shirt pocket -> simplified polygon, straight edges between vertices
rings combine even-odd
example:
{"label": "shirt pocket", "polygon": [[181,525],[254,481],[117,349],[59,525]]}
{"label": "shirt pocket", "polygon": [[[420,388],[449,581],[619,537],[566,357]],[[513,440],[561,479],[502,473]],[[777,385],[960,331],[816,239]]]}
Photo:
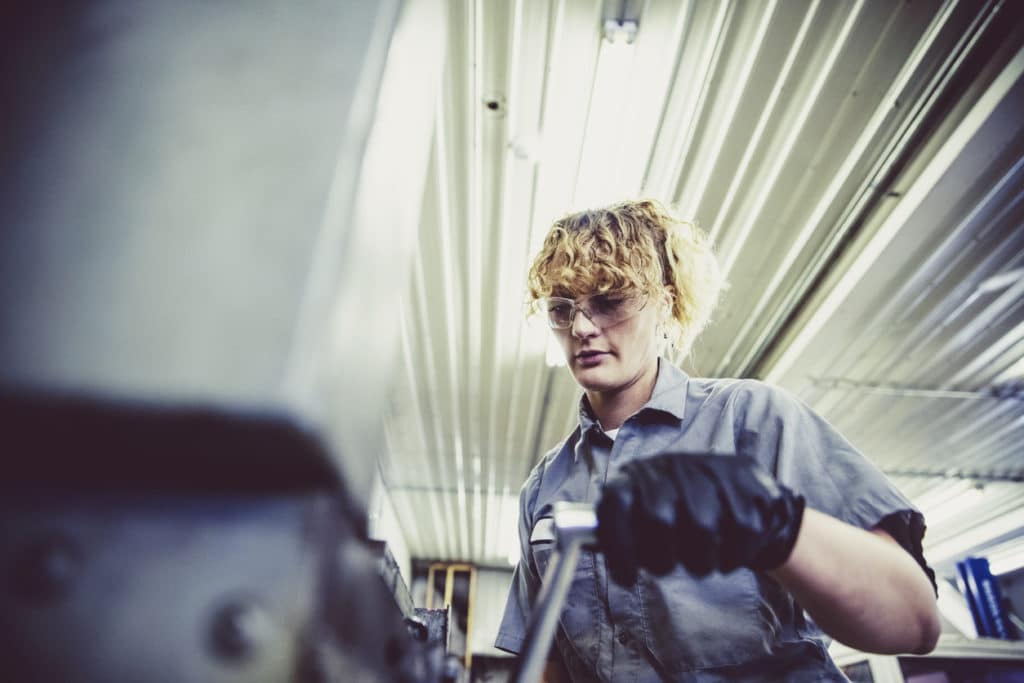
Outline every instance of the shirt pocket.
{"label": "shirt pocket", "polygon": [[[563,658],[567,663],[571,660],[578,659],[587,662],[592,666],[596,662],[599,645],[598,625],[601,617],[599,609],[593,552],[583,550],[580,554],[569,590],[559,618],[560,625],[558,643],[560,649],[569,648],[572,653],[563,653]],[[531,544],[530,549],[536,568],[543,580],[550,565],[555,548],[554,541],[539,541]]]}
{"label": "shirt pocket", "polygon": [[539,577],[543,582],[551,556],[555,548],[555,542],[553,518],[548,516],[537,519],[531,531],[529,542],[529,548],[535,568]]}
{"label": "shirt pocket", "polygon": [[680,566],[662,578],[642,572],[637,580],[642,613],[644,638],[650,652],[668,672],[682,672],[734,665],[752,660],[769,651],[774,634],[758,611],[759,595],[756,576],[750,570],[742,569],[726,574],[714,573],[702,578],[695,578]]}

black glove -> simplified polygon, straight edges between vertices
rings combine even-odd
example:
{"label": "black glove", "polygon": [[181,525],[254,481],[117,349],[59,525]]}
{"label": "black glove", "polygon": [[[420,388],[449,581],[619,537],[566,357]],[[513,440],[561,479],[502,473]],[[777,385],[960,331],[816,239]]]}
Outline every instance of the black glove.
{"label": "black glove", "polygon": [[660,575],[668,572],[679,562],[693,574],[701,577],[715,570],[728,572],[740,567],[762,570],[775,569],[787,560],[797,539],[806,500],[777,482],[772,475],[748,455],[697,455],[669,453],[629,462],[606,482],[598,507],[598,539],[614,580],[624,586],[634,583],[638,566]]}

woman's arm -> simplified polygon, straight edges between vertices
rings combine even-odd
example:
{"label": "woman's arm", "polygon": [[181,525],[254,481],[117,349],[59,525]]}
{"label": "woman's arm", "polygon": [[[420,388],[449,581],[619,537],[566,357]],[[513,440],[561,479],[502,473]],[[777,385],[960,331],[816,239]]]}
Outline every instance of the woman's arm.
{"label": "woman's arm", "polygon": [[883,529],[866,531],[809,508],[805,512],[793,551],[783,565],[767,573],[782,584],[825,632],[846,645],[864,651],[887,654],[903,653],[926,654],[935,648],[940,626],[935,596],[930,582],[916,561]]}
{"label": "woman's arm", "polygon": [[940,626],[931,582],[916,560],[882,529],[867,531],[805,506],[804,498],[782,485],[752,458],[667,453],[628,462],[606,482],[598,508],[598,537],[613,579],[626,586],[632,583],[639,565],[660,573],[677,561],[698,577],[715,570],[728,572],[740,567],[766,572],[786,588],[827,634],[854,648],[877,653],[927,653],[935,647]]}

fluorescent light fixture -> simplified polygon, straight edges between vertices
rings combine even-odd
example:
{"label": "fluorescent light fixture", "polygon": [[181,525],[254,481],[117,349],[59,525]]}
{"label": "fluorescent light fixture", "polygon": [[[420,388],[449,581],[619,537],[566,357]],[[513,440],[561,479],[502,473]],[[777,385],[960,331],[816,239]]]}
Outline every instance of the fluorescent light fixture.
{"label": "fluorescent light fixture", "polygon": [[[625,115],[628,110],[631,68],[636,49],[626,29],[609,31],[608,26],[616,22],[608,22],[600,47],[579,163],[579,169],[572,203],[575,208],[585,208],[595,205],[604,205],[623,194],[623,180],[620,176],[620,166],[615,163],[624,138],[624,130],[629,124]],[[634,22],[632,32],[636,31]]]}
{"label": "fluorescent light fixture", "polygon": [[968,638],[977,638],[978,634],[972,615],[963,595],[946,580],[937,580],[937,606],[942,615],[959,631]]}
{"label": "fluorescent light fixture", "polygon": [[520,328],[520,347],[523,354],[528,358],[537,359],[543,354],[546,364],[550,366],[557,365],[557,356],[553,353],[552,344],[557,348],[557,344],[546,322],[542,320],[540,315],[530,314]]}
{"label": "fluorescent light fixture", "polygon": [[925,556],[932,565],[938,565],[950,561],[957,560],[972,552],[983,554],[985,547],[1017,532],[1024,526],[1024,507],[1020,507],[1008,514],[1002,515],[982,524],[967,530],[953,538],[925,548]]}
{"label": "fluorescent light fixture", "polygon": [[961,495],[968,490],[975,487],[974,483],[966,478],[956,480],[947,480],[926,490],[913,498],[913,503],[927,517],[936,509],[948,501]]}
{"label": "fluorescent light fixture", "polygon": [[497,538],[498,552],[508,561],[509,565],[514,566],[519,562],[521,554],[518,532],[519,524],[519,504],[518,495],[505,492],[501,495],[499,520],[495,531]]}
{"label": "fluorescent light fixture", "polygon": [[1024,357],[1023,357],[1015,363],[998,377],[993,384],[999,384],[1013,380],[1024,379]]}
{"label": "fluorescent light fixture", "polygon": [[922,512],[928,525],[932,527],[936,527],[949,520],[954,518],[980,504],[985,498],[984,489],[970,483],[967,487],[949,496],[945,496],[943,500],[937,500],[932,505],[921,506]]}
{"label": "fluorescent light fixture", "polygon": [[545,352],[545,362],[548,367],[558,367],[567,365],[564,352],[553,335],[549,335]]}
{"label": "fluorescent light fixture", "polygon": [[989,559],[990,569],[993,575],[1001,575],[1010,573],[1024,567],[1024,535],[1009,542],[1001,544],[987,551],[986,555]]}
{"label": "fluorescent light fixture", "polygon": [[1024,278],[1024,268],[1017,268],[1012,270],[990,277],[979,284],[977,288],[978,292],[984,293],[1000,291],[1014,284],[1022,278]]}

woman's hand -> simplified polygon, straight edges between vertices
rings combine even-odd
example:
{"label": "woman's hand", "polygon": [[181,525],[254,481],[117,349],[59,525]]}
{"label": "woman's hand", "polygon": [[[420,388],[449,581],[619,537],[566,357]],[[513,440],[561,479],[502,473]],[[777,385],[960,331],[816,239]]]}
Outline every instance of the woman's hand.
{"label": "woman's hand", "polygon": [[749,455],[724,456],[671,453],[629,462],[606,482],[598,508],[598,537],[614,580],[625,585],[633,583],[638,566],[662,575],[681,563],[694,575],[702,576],[714,571],[728,572],[740,567],[764,570],[775,569],[786,561],[797,539],[805,506],[804,499],[777,481]]}

